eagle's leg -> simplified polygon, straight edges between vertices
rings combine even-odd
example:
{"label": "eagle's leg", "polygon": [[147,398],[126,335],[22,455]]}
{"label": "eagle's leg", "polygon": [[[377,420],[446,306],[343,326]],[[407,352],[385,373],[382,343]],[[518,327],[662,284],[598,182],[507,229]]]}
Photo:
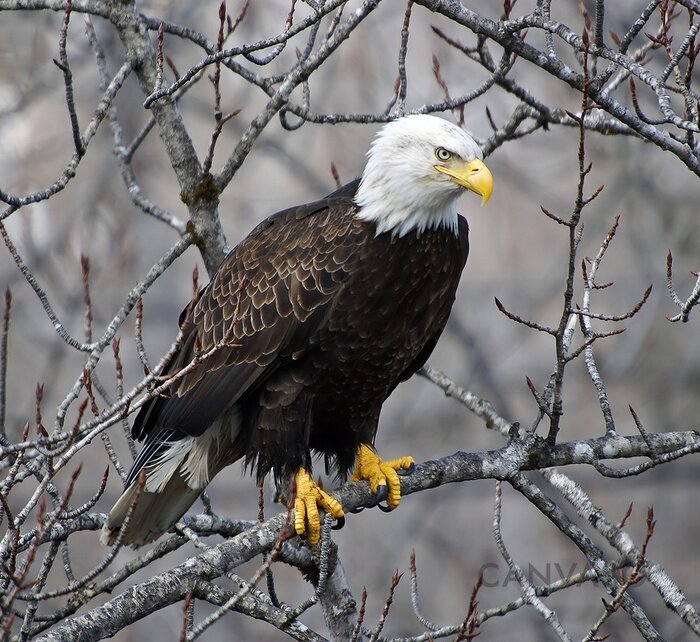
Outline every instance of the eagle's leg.
{"label": "eagle's leg", "polygon": [[343,508],[339,502],[319,487],[304,468],[300,468],[295,475],[296,487],[294,505],[294,525],[296,533],[302,535],[308,529],[307,541],[311,545],[317,544],[320,537],[320,519],[318,509],[320,508],[337,520],[342,520],[344,516]]}
{"label": "eagle's leg", "polygon": [[371,446],[367,444],[361,444],[357,452],[355,469],[351,478],[352,481],[367,480],[373,493],[378,494],[384,486],[388,491],[386,498],[388,510],[393,510],[399,505],[401,497],[400,490],[399,471],[412,472],[415,466],[413,458],[409,456],[383,462]]}

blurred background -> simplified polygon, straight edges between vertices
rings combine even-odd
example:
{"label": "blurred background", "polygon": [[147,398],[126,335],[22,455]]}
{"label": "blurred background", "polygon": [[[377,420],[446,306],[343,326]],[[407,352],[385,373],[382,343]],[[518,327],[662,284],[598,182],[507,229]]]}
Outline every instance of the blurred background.
{"label": "blurred background", "polygon": [[[634,306],[651,283],[651,298],[622,335],[595,343],[595,352],[620,433],[636,433],[627,405],[632,405],[649,432],[697,429],[700,412],[700,319],[677,325],[665,319],[677,312],[665,289],[666,253],[673,251],[676,289],[684,299],[696,281],[689,271],[700,269],[700,182],[677,158],[635,137],[589,135],[585,145],[592,164],[587,192],[604,183],[603,193],[585,210],[581,256],[594,256],[618,213],[622,221],[598,277],[615,285],[594,294],[593,311],[620,315]],[[498,148],[486,161],[495,178],[494,196],[484,209],[468,194],[459,203],[471,226],[471,252],[450,323],[429,363],[472,392],[491,400],[502,416],[529,426],[537,413],[525,376],[542,389],[555,365],[554,340],[508,320],[494,306],[495,296],[511,311],[543,324],[557,325],[561,312],[568,251],[568,231],[541,214],[540,205],[567,218],[574,203],[577,179],[577,130],[552,126]],[[8,233],[37,277],[67,330],[81,338],[83,319],[80,255],[90,257],[94,332],[100,335],[134,285],[177,239],[177,233],[135,208],[122,182],[105,121],[68,187],[50,200],[23,208],[5,221]],[[367,586],[367,625],[379,618],[393,570],[407,571],[410,552],[415,548],[424,615],[438,624],[461,622],[480,568],[486,571],[480,611],[517,597],[520,589],[499,555],[492,538],[494,482],[484,481],[449,486],[409,496],[394,515],[365,510],[334,535],[356,600]],[[61,12],[1,12],[0,17],[0,188],[15,195],[31,194],[53,183],[67,164],[73,149],[61,72],[55,67]],[[275,118],[220,199],[222,223],[231,247],[264,217],[287,206],[315,199],[333,190],[332,162],[344,183],[361,174],[366,150],[379,125],[313,125],[287,132]],[[621,520],[630,502],[635,504],[627,529],[641,544],[647,505],[653,505],[658,523],[648,554],[668,571],[693,603],[700,602],[696,456],[629,479],[610,480],[583,466],[566,469],[613,522]],[[82,357],[60,339],[6,249],[0,250],[0,285],[13,291],[9,354],[7,433],[13,441],[35,414],[35,384],[44,384],[43,421],[50,430],[56,409],[82,371]],[[311,109],[324,113],[381,113],[392,96],[405,3],[385,1],[311,79]],[[412,454],[420,461],[453,453],[498,448],[504,440],[428,381],[415,377],[397,390],[384,407],[376,446],[387,457]],[[432,70],[434,54],[453,98],[470,92],[487,77],[486,72],[435,35],[433,25],[467,45],[475,45],[475,35],[416,5],[413,11],[408,52],[408,111],[444,98]],[[504,487],[503,535],[512,557],[540,583],[585,568],[585,559],[544,517],[508,487]],[[190,248],[144,296],[144,339],[149,358],[155,364],[176,336],[178,315],[189,299],[193,266],[205,273],[197,248]],[[185,220],[188,216],[161,141],[154,129],[133,159],[137,179],[146,197]],[[561,440],[604,435],[602,415],[582,359],[568,368]],[[73,13],[67,49],[73,73],[78,117],[85,127],[101,95],[94,58],[85,37],[82,16]],[[222,111],[242,110],[224,129],[213,165],[219,168],[267,97],[222,67]],[[257,515],[256,484],[235,465],[218,476],[208,490],[217,513],[249,520]],[[572,637],[581,638],[602,612],[600,587],[588,584],[548,599]],[[204,78],[178,104],[201,159],[206,153],[214,124],[212,85]],[[218,3],[139,2],[141,12],[191,27],[216,40]],[[290,3],[254,0],[228,46],[272,36],[282,31]],[[530,609],[485,622],[480,640],[552,640],[552,630]],[[526,62],[518,61],[511,75],[547,105],[576,111],[581,96]],[[465,108],[465,127],[482,141],[492,133],[485,108],[500,127],[518,102],[496,86]],[[287,637],[263,623],[232,613],[206,632],[205,640],[283,640]],[[119,635],[118,640],[174,640],[182,628],[181,604],[152,615]],[[632,590],[660,632],[669,640],[691,640],[690,630],[668,613],[655,591],[644,585]],[[141,91],[132,76],[115,102],[127,141],[149,120]],[[416,635],[424,630],[412,615],[407,572],[397,591],[384,633],[389,636]],[[109,461],[98,439],[77,458],[84,464],[75,503],[92,496]],[[94,533],[79,533],[70,542],[77,574],[91,569],[105,554]],[[280,598],[295,605],[312,592],[294,568],[274,566]],[[120,333],[127,390],[143,377],[133,338],[133,314]],[[181,73],[202,58],[201,49],[168,35],[164,50]],[[606,25],[623,34],[642,9],[637,1],[609,2]],[[93,20],[113,74],[123,60],[123,47],[109,23]],[[615,639],[637,639],[638,633],[623,613],[614,615],[605,630]],[[576,3],[553,3],[553,16],[579,32],[582,24]],[[174,565],[195,550],[188,546],[131,579],[136,582]],[[265,74],[287,69],[305,39],[297,37]],[[122,488],[113,470],[106,494],[95,508],[106,512]],[[102,381],[114,393],[114,362],[107,353],[97,369]],[[495,20],[502,12],[497,3],[476,0],[469,7]],[[119,424],[109,430],[126,467],[131,461]],[[301,618],[323,634],[320,609]],[[116,569],[135,554],[124,549],[110,568]],[[235,18],[244,2],[228,2],[228,12]],[[198,603],[196,617],[204,617],[206,606]],[[579,302],[582,286],[579,273],[576,288]],[[298,17],[310,11],[300,3]]]}

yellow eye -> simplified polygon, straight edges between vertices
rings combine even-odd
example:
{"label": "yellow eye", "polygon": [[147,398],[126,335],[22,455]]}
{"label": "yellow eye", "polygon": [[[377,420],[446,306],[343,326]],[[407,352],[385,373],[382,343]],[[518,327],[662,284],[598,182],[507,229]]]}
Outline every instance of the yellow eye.
{"label": "yellow eye", "polygon": [[444,148],[440,147],[436,149],[435,154],[438,160],[443,161],[443,162],[448,161],[452,158],[453,154]]}

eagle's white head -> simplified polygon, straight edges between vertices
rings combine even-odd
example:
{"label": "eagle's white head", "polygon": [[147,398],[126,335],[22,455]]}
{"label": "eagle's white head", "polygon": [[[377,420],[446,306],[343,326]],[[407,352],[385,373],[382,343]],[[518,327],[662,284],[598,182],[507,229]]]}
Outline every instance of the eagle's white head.
{"label": "eagle's white head", "polygon": [[376,136],[367,155],[368,159],[355,199],[360,208],[358,218],[376,223],[378,234],[389,232],[400,237],[414,230],[419,233],[427,229],[443,226],[457,233],[458,223],[456,201],[466,188],[482,197],[482,204],[486,203],[491,194],[493,181],[491,174],[482,161],[481,149],[471,136],[457,126],[443,119],[428,115],[409,115],[386,124]]}

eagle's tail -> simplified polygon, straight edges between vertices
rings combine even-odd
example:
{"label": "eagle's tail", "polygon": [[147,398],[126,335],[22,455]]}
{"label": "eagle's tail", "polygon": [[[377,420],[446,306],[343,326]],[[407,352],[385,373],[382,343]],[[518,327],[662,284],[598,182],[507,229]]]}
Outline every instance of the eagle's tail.
{"label": "eagle's tail", "polygon": [[[135,547],[143,545],[156,539],[170,528],[189,508],[201,493],[203,489],[192,489],[178,473],[171,476],[164,488],[156,492],[150,492],[144,488],[137,501],[123,543]],[[129,485],[111,510],[103,527],[100,540],[103,544],[110,545],[116,541],[140,483],[136,480]]]}
{"label": "eagle's tail", "polygon": [[145,482],[134,507],[123,543],[137,547],[155,540],[172,526],[191,506],[214,476],[223,468],[241,458],[245,452],[237,439],[239,423],[237,414],[235,410],[219,417],[204,433],[196,437],[185,436],[172,430],[163,428],[152,432],[148,437],[143,449],[135,461],[125,483],[126,489],[111,510],[103,527],[100,539],[102,543],[110,545],[116,541],[140,485],[141,474],[145,475]]}

